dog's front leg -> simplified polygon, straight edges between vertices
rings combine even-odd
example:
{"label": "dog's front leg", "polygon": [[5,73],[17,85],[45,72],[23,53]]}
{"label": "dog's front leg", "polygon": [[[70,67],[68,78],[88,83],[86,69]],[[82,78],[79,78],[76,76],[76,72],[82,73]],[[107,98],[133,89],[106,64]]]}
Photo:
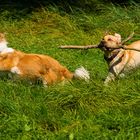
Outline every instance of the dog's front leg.
{"label": "dog's front leg", "polygon": [[113,66],[109,69],[109,73],[106,79],[105,80],[104,84],[107,85],[110,81],[114,81],[116,77],[120,76],[121,77],[125,76],[124,75],[124,73],[122,73],[124,69],[124,67],[125,67],[127,63],[125,63],[124,61],[120,63],[114,66]]}
{"label": "dog's front leg", "polygon": [[108,83],[115,80],[116,76],[114,72],[110,71],[108,74],[108,75],[105,80],[104,83],[106,85],[108,85]]}
{"label": "dog's front leg", "polygon": [[108,85],[108,83],[115,80],[116,78],[117,77],[122,74],[124,75],[122,72],[124,68],[126,63],[123,62],[118,64],[114,66],[113,66],[109,69],[109,73],[106,79],[105,80],[104,84],[107,85]]}
{"label": "dog's front leg", "polygon": [[[125,50],[123,57],[122,57],[116,61],[112,60],[114,61],[111,62],[115,61],[114,62],[110,67],[109,70],[109,73],[104,83],[105,83],[106,86],[110,81],[116,80],[115,79],[116,77],[120,75],[123,76],[121,74],[125,75],[121,72],[123,72],[125,66],[127,65],[128,61],[128,54]],[[115,57],[114,59],[116,59]]]}
{"label": "dog's front leg", "polygon": [[108,75],[104,82],[105,85],[108,85],[108,83],[115,80],[117,78],[115,77],[122,76],[123,78],[124,74],[125,73],[120,73],[123,71],[125,64],[124,66],[121,62],[121,64],[119,64],[110,68],[109,71]]}

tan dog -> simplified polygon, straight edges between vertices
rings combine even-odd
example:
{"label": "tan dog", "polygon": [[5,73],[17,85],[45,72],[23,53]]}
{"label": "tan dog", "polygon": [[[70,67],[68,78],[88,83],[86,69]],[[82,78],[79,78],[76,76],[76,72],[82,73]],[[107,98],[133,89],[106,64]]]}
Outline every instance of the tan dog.
{"label": "tan dog", "polygon": [[[118,76],[124,76],[125,72],[129,71],[134,68],[138,67],[140,64],[140,51],[130,50],[125,50],[121,48],[119,49],[115,49],[113,48],[118,48],[121,44],[121,35],[115,33],[115,35],[106,35],[102,40],[98,47],[103,51],[104,51],[104,56],[106,61],[107,61],[109,68],[109,73],[105,81],[105,84],[109,84],[107,83],[111,81],[112,80],[116,80],[114,79]],[[127,46],[124,47],[127,48],[128,48],[140,50],[140,41],[137,41]]]}
{"label": "tan dog", "polygon": [[56,60],[46,55],[36,54],[27,54],[23,52],[12,49],[7,47],[7,43],[4,34],[0,33],[0,71],[7,71],[15,74],[19,76],[20,77],[25,78],[36,79],[40,79],[44,82],[42,83],[46,86],[49,85],[59,82],[61,82],[66,80],[70,80],[74,78],[78,78],[86,80],[90,79],[89,78],[89,73],[83,67],[79,68],[75,71],[75,73],[70,72],[68,69],[63,66]]}

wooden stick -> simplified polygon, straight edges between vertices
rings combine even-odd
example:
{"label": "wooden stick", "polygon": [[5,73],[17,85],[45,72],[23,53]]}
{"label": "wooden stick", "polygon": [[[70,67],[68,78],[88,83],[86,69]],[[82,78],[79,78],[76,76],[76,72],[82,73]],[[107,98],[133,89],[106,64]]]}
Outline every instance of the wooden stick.
{"label": "wooden stick", "polygon": [[67,49],[85,49],[98,48],[98,45],[91,45],[81,46],[69,45],[67,46],[60,46],[60,48]]}
{"label": "wooden stick", "polygon": [[132,32],[128,37],[121,42],[122,46],[123,45],[134,36],[134,32]]}
{"label": "wooden stick", "polygon": [[[67,49],[87,49],[98,48],[98,45],[88,45],[84,46],[70,45],[64,45],[66,46],[61,46],[58,48]],[[127,48],[123,45],[134,36],[134,32],[132,32],[127,38],[122,41],[120,46],[115,48],[109,48],[112,49],[120,49],[121,48],[125,50],[129,50],[140,51],[139,49],[131,48]]]}
{"label": "wooden stick", "polygon": [[[65,49],[87,49],[98,48],[98,45],[94,45],[82,46],[75,46],[70,45],[66,46],[60,46],[60,48]],[[118,47],[112,48],[109,49],[115,49],[113,50],[118,49],[130,50],[139,51],[140,53],[140,49],[131,48],[127,48],[127,47],[123,45]],[[108,46],[108,48],[109,48],[109,47]]]}
{"label": "wooden stick", "polygon": [[121,49],[121,48],[125,50],[129,50],[138,51],[140,52],[140,49],[132,48],[127,48],[126,45],[121,45],[123,46],[112,48],[109,49]]}

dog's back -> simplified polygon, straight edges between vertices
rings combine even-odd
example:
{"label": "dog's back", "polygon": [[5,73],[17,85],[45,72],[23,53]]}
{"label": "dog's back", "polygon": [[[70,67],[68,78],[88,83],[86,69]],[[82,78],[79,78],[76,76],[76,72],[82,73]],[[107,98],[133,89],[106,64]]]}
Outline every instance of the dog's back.
{"label": "dog's back", "polygon": [[[125,50],[129,56],[129,61],[127,65],[129,67],[134,68],[140,65],[140,51],[130,50]],[[132,48],[140,50],[140,41],[136,41],[132,43],[131,44],[126,46],[126,48]]]}

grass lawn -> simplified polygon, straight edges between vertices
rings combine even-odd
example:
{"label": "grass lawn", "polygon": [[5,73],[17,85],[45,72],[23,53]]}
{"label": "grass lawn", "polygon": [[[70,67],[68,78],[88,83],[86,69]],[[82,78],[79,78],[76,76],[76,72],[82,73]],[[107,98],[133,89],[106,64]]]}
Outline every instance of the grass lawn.
{"label": "grass lawn", "polygon": [[98,44],[106,31],[113,33],[117,32],[121,34],[123,38],[127,37],[132,31],[136,31],[132,40],[127,43],[140,39],[140,5],[132,5],[128,7],[123,7],[111,5],[108,6],[104,6],[96,12],[85,13],[84,11],[73,11],[72,13],[68,14],[55,8],[44,8],[35,11],[25,16],[15,15],[7,11],[2,12],[0,16],[0,31],[6,33],[7,39],[10,47],[29,53],[37,53],[49,55],[56,59],[62,64],[72,71],[81,66],[84,66],[90,73],[91,79],[89,83],[82,81],[75,80],[63,86],[58,84],[47,88],[45,88],[40,84],[30,85],[23,81],[13,81],[7,78],[2,78],[0,81],[0,139],[3,140],[140,140],[140,70],[136,70],[123,79],[119,79],[112,83],[107,87],[103,86],[103,81],[106,77],[108,72],[107,65],[103,58],[103,54],[99,49],[85,50],[62,50],[57,47],[61,45],[81,45]]}

